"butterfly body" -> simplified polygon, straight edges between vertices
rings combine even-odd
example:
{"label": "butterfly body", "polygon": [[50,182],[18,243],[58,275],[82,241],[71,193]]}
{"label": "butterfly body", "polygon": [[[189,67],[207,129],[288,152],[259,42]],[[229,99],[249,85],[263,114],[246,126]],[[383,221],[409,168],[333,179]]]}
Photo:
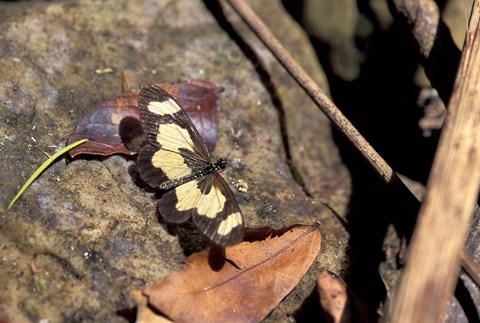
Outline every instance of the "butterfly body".
{"label": "butterfly body", "polygon": [[159,185],[158,188],[163,190],[167,190],[177,186],[181,185],[198,178],[206,176],[215,172],[219,172],[226,168],[226,161],[222,159],[218,159],[215,163],[211,162],[204,167],[204,168],[189,175],[176,179],[164,182]]}
{"label": "butterfly body", "polygon": [[234,196],[228,185],[219,173],[226,168],[227,164],[225,160],[221,159],[213,162],[201,136],[185,112],[173,98],[163,89],[155,85],[148,85],[141,90],[139,99],[140,119],[149,139],[139,152],[137,160],[139,173],[143,180],[151,186],[166,191],[158,202],[160,214],[167,220],[178,224],[191,218],[201,231],[214,242],[220,245],[228,245],[235,244],[241,241],[243,237],[243,218]]}

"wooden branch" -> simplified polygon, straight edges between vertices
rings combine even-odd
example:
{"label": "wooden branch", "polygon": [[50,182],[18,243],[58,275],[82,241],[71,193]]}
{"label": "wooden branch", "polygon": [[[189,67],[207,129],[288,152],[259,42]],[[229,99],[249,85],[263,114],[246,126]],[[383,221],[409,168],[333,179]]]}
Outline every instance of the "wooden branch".
{"label": "wooden branch", "polygon": [[474,4],[470,30],[467,34],[467,39],[449,106],[449,110],[432,168],[426,192],[409,249],[407,261],[394,301],[390,322],[439,322],[443,317],[449,300],[453,293],[458,274],[461,256],[472,212],[479,192],[480,180],[480,90],[480,30],[478,19],[480,4],[478,0]]}
{"label": "wooden branch", "polygon": [[448,104],[459,64],[461,52],[456,46],[451,36],[449,29],[443,21],[440,16],[438,5],[432,0],[391,0],[394,10],[397,14],[397,18],[403,18],[410,27],[413,36],[418,46],[421,57],[421,62],[432,85],[437,91],[445,104]]}
{"label": "wooden branch", "polygon": [[461,255],[462,263],[462,267],[464,270],[474,282],[479,282],[480,280],[480,273],[478,270],[479,264],[470,256],[466,250],[465,249]]}
{"label": "wooden branch", "polygon": [[397,176],[386,162],[373,148],[335,105],[303,68],[295,61],[263,22],[243,0],[226,0],[265,44],[279,61],[288,71],[322,111],[326,114],[333,124],[365,158],[383,179],[387,183],[394,182],[403,183]]}
{"label": "wooden branch", "polygon": [[[261,20],[248,5],[242,0],[226,0],[239,15],[271,51],[279,61],[312,99],[316,104],[327,116],[336,128],[355,148],[367,161],[375,170],[385,183],[397,191],[401,196],[401,200],[414,205],[413,207],[418,206],[419,202],[394,172],[393,170],[356,129],[307,73],[294,60]],[[480,286],[480,265],[474,261],[468,253],[464,253],[467,259],[471,269],[468,273],[478,286]],[[471,276],[470,272],[478,273]]]}

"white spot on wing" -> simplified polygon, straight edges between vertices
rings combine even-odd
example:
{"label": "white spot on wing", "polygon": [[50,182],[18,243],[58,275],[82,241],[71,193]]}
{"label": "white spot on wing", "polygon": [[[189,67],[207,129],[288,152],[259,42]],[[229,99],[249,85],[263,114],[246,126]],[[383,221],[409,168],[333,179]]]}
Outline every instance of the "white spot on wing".
{"label": "white spot on wing", "polygon": [[218,235],[226,236],[231,233],[232,230],[236,227],[242,224],[242,218],[241,213],[237,212],[231,214],[225,219],[221,222],[217,230]]}
{"label": "white spot on wing", "polygon": [[153,101],[148,104],[148,109],[150,112],[161,116],[173,114],[177,112],[181,109],[177,103],[173,100],[172,99],[168,99],[168,100],[161,102],[157,101]]}
{"label": "white spot on wing", "polygon": [[199,215],[208,217],[209,218],[215,218],[219,212],[223,210],[226,202],[226,198],[218,188],[214,186],[212,188],[208,194],[204,195],[197,186],[195,181],[192,181],[175,188],[175,192],[177,199],[176,209],[180,211],[184,211],[196,208]]}
{"label": "white spot on wing", "polygon": [[180,154],[166,150],[161,149],[155,153],[152,158],[152,163],[154,167],[159,168],[164,172],[168,179],[174,179],[185,176],[190,175],[192,172],[190,168],[185,163],[184,159]]}
{"label": "white spot on wing", "polygon": [[165,149],[178,152],[180,148],[188,149],[192,151],[194,150],[194,144],[189,132],[185,129],[176,124],[172,123],[166,124],[159,124],[157,139],[158,143]]}
{"label": "white spot on wing", "polygon": [[218,188],[213,186],[208,194],[202,196],[197,206],[197,212],[201,215],[206,216],[210,218],[215,218],[217,214],[223,210],[226,202],[226,198]]}
{"label": "white spot on wing", "polygon": [[175,204],[176,209],[180,211],[184,211],[189,210],[195,208],[199,199],[200,199],[201,193],[200,189],[198,189],[196,181],[190,181],[175,188],[175,193],[178,201],[176,205]]}
{"label": "white spot on wing", "polygon": [[169,179],[174,179],[191,174],[192,172],[181,155],[180,152],[180,148],[186,149],[192,151],[194,150],[193,146],[194,146],[190,133],[185,129],[173,123],[166,124],[159,124],[156,140],[163,147],[155,153],[152,158],[152,162],[153,166],[162,170]]}

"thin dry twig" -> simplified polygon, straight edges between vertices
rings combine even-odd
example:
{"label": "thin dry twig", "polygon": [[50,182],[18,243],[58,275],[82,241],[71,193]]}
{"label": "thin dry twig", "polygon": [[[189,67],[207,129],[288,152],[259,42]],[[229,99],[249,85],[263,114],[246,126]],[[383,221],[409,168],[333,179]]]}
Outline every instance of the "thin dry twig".
{"label": "thin dry twig", "polygon": [[[385,161],[373,148],[350,122],[298,63],[294,60],[259,17],[255,13],[243,0],[226,0],[230,5],[257,35],[298,83],[332,122],[337,129],[362,155],[376,171],[385,182],[401,194],[405,195],[405,201],[417,206],[419,202],[394,172],[392,168]],[[480,287],[480,270],[480,266],[473,260],[469,254],[465,253],[465,257],[469,259],[471,271],[477,272],[477,275],[469,275]]]}
{"label": "thin dry twig", "polygon": [[474,260],[473,257],[470,256],[466,250],[465,249],[461,255],[462,259],[462,266],[465,271],[473,281],[477,282],[480,281],[480,272],[478,271],[479,263]]}
{"label": "thin dry twig", "polygon": [[480,9],[480,2],[476,0],[473,10],[474,14],[467,32],[467,39],[449,106],[449,112],[442,133],[424,198],[410,246],[407,264],[404,271],[395,298],[390,322],[439,322],[443,316],[454,289],[461,259],[460,252],[465,242],[473,208],[479,193],[480,181],[480,91],[480,27],[477,13]]}
{"label": "thin dry twig", "polygon": [[385,161],[373,148],[335,105],[316,83],[294,59],[290,55],[263,22],[243,0],[226,0],[258,36],[305,91],[333,123],[336,128],[346,137],[365,158],[383,179],[387,183],[394,181],[401,182],[391,168]]}

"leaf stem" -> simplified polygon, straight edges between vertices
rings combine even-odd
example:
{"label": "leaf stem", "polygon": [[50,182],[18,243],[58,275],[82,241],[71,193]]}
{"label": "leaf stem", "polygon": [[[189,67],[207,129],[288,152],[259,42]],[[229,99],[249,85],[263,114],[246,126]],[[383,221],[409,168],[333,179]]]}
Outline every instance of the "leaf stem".
{"label": "leaf stem", "polygon": [[82,139],[71,144],[67,146],[60,150],[45,161],[33,174],[25,183],[18,192],[9,204],[6,209],[8,212],[14,204],[24,192],[33,182],[34,180],[38,178],[43,171],[48,167],[59,157],[70,150],[88,141],[88,139]]}

